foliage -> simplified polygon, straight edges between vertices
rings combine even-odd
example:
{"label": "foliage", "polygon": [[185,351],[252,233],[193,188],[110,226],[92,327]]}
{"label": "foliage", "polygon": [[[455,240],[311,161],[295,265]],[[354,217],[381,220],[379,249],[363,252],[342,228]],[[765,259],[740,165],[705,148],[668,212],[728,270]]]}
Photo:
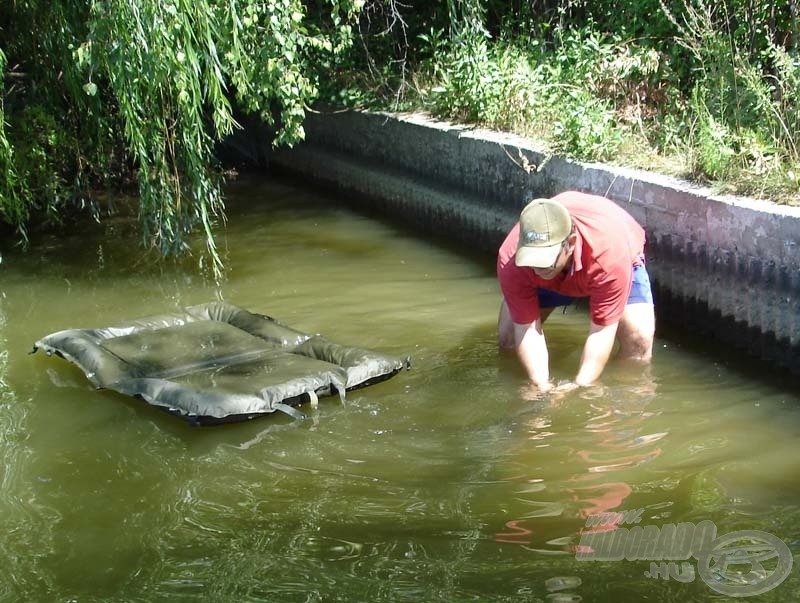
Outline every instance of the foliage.
{"label": "foliage", "polygon": [[[720,189],[784,200],[798,199],[800,76],[797,8],[787,0],[724,0],[713,4],[705,0],[469,0],[449,3],[446,15],[428,8],[433,4],[409,1],[399,19],[414,51],[406,53],[401,72],[384,63],[379,73],[381,85],[371,88],[369,79],[358,84],[358,93],[347,95],[358,103],[383,106],[380,91],[392,88],[390,108],[423,108],[443,117],[531,135],[543,140],[552,151],[584,160],[601,160],[657,169],[716,183]],[[470,26],[458,28],[452,24],[470,14]],[[369,60],[381,66],[378,56]]]}
{"label": "foliage", "polygon": [[798,151],[798,135],[800,123],[800,58],[771,41],[747,45],[741,41],[742,31],[753,33],[764,29],[755,25],[721,28],[715,14],[729,7],[725,4],[713,9],[700,0],[684,4],[680,21],[666,6],[663,10],[679,30],[678,42],[691,53],[698,67],[689,105],[697,119],[687,138],[695,159],[694,172],[698,176],[722,182],[722,187],[757,195],[795,194],[798,190],[797,182],[789,175],[800,162]]}
{"label": "foliage", "polygon": [[427,109],[441,116],[536,136],[555,152],[585,160],[602,160],[660,169],[671,156],[693,177],[733,191],[791,199],[800,193],[800,63],[797,6],[788,0],[562,0],[198,0],[17,0],[0,4],[0,219],[25,235],[26,225],[40,219],[58,219],[78,201],[81,206],[98,186],[138,185],[144,242],[168,254],[187,249],[187,233],[201,225],[215,269],[219,269],[211,225],[224,215],[214,146],[238,127],[235,115],[252,113],[275,128],[274,144],[291,144],[303,138],[302,122],[308,104],[319,97],[347,105]]}
{"label": "foliage", "polygon": [[316,97],[316,78],[351,42],[351,27],[364,0],[322,0],[304,3],[299,0],[94,0],[83,2],[19,0],[0,9],[0,26],[5,34],[3,45],[12,73],[20,83],[3,91],[5,130],[0,132],[0,180],[2,218],[23,230],[31,212],[59,213],[69,199],[83,195],[107,173],[122,178],[131,167],[136,171],[140,200],[140,217],[146,242],[168,254],[186,249],[186,236],[197,223],[203,228],[216,269],[220,266],[211,230],[223,207],[214,159],[214,145],[237,127],[233,109],[255,114],[276,128],[275,144],[291,144],[303,138],[302,122],[307,104]]}
{"label": "foliage", "polygon": [[[14,161],[14,151],[8,139],[5,129],[5,112],[3,99],[4,85],[3,79],[0,79],[0,217],[5,222],[9,223],[22,224],[26,219],[26,209],[24,201],[24,194]],[[7,64],[5,55],[0,48],[0,71],[4,72]]]}
{"label": "foliage", "polygon": [[630,108],[634,96],[647,94],[649,78],[660,69],[659,57],[655,52],[590,32],[565,33],[557,52],[550,51],[534,40],[525,49],[510,41],[501,40],[491,44],[484,38],[476,38],[452,45],[443,43],[442,34],[433,31],[420,39],[433,47],[427,60],[420,66],[417,89],[420,102],[431,111],[451,118],[529,134],[546,141],[552,150],[581,159],[611,159],[622,145],[627,118],[639,124],[643,116],[632,115]]}

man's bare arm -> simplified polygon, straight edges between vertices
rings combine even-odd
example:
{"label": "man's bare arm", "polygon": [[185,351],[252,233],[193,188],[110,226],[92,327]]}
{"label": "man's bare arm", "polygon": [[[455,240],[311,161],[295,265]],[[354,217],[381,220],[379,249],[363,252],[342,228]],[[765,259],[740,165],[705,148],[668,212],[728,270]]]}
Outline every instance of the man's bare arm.
{"label": "man's bare arm", "polygon": [[546,391],[551,388],[549,377],[549,358],[544,334],[542,328],[542,321],[540,317],[535,322],[527,324],[514,324],[515,347],[519,358],[526,370],[529,378],[541,391]]}
{"label": "man's bare arm", "polygon": [[607,363],[613,349],[618,323],[604,326],[598,325],[592,322],[590,326],[589,334],[584,346],[578,373],[575,379],[575,383],[581,386],[591,385],[600,377]]}

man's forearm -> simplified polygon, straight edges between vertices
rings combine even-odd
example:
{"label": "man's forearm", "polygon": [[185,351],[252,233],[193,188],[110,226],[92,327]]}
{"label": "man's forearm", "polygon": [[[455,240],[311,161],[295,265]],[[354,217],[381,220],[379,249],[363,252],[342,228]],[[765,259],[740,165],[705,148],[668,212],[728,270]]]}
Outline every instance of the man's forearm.
{"label": "man's forearm", "polygon": [[618,323],[602,326],[591,323],[590,331],[583,350],[580,367],[575,382],[579,385],[584,386],[591,385],[600,377],[607,363],[613,348]]}
{"label": "man's forearm", "polygon": [[529,378],[541,391],[550,388],[549,375],[549,358],[545,339],[540,320],[528,325],[514,324],[516,350],[522,364],[526,370]]}

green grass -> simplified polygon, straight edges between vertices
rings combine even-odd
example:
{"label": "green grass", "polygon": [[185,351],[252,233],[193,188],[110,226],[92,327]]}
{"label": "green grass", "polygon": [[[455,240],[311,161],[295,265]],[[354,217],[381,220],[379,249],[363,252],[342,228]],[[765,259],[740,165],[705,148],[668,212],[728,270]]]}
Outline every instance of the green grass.
{"label": "green grass", "polygon": [[707,185],[723,193],[745,195],[787,204],[800,204],[800,61],[779,48],[770,48],[770,74],[763,76],[763,65],[755,64],[719,33],[699,31],[710,23],[693,23],[696,39],[684,45],[694,47],[695,79],[687,94],[668,54],[636,40],[625,40],[586,28],[561,33],[556,43],[548,45],[475,36],[453,41],[434,31],[420,37],[422,61],[408,68],[401,79],[389,69],[359,79],[337,79],[340,103],[366,107],[424,111],[444,119],[515,133],[536,139],[548,152],[582,161],[597,161],[663,173]]}

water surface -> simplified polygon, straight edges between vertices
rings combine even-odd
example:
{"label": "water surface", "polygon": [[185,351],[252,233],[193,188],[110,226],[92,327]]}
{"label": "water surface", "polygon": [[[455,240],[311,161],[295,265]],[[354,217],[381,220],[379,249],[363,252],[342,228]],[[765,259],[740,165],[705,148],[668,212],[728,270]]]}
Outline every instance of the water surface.
{"label": "water surface", "polygon": [[[122,215],[58,235],[39,234],[26,254],[4,245],[0,275],[0,452],[3,458],[0,509],[0,601],[637,601],[720,600],[700,579],[688,584],[645,578],[645,561],[577,562],[574,552],[587,517],[605,511],[643,509],[643,524],[713,521],[721,534],[746,528],[777,534],[797,552],[800,517],[798,389],[771,376],[748,373],[714,353],[659,338],[651,370],[612,363],[601,386],[560,399],[529,399],[515,358],[497,351],[494,335],[499,296],[491,258],[474,257],[347,209],[338,202],[284,183],[244,178],[229,185],[229,218],[220,235],[228,270],[220,286],[199,271],[194,260],[162,265],[142,253],[132,221]],[[242,424],[199,429],[114,392],[94,391],[79,370],[60,359],[28,354],[35,339],[58,329],[96,327],[220,298],[341,343],[413,357],[413,369],[383,383],[351,393],[345,405],[326,397],[305,423],[274,415]],[[553,315],[547,326],[551,349],[561,350],[551,370],[557,379],[573,377],[588,320],[584,309]],[[799,581],[793,576],[760,600],[791,601]]]}

